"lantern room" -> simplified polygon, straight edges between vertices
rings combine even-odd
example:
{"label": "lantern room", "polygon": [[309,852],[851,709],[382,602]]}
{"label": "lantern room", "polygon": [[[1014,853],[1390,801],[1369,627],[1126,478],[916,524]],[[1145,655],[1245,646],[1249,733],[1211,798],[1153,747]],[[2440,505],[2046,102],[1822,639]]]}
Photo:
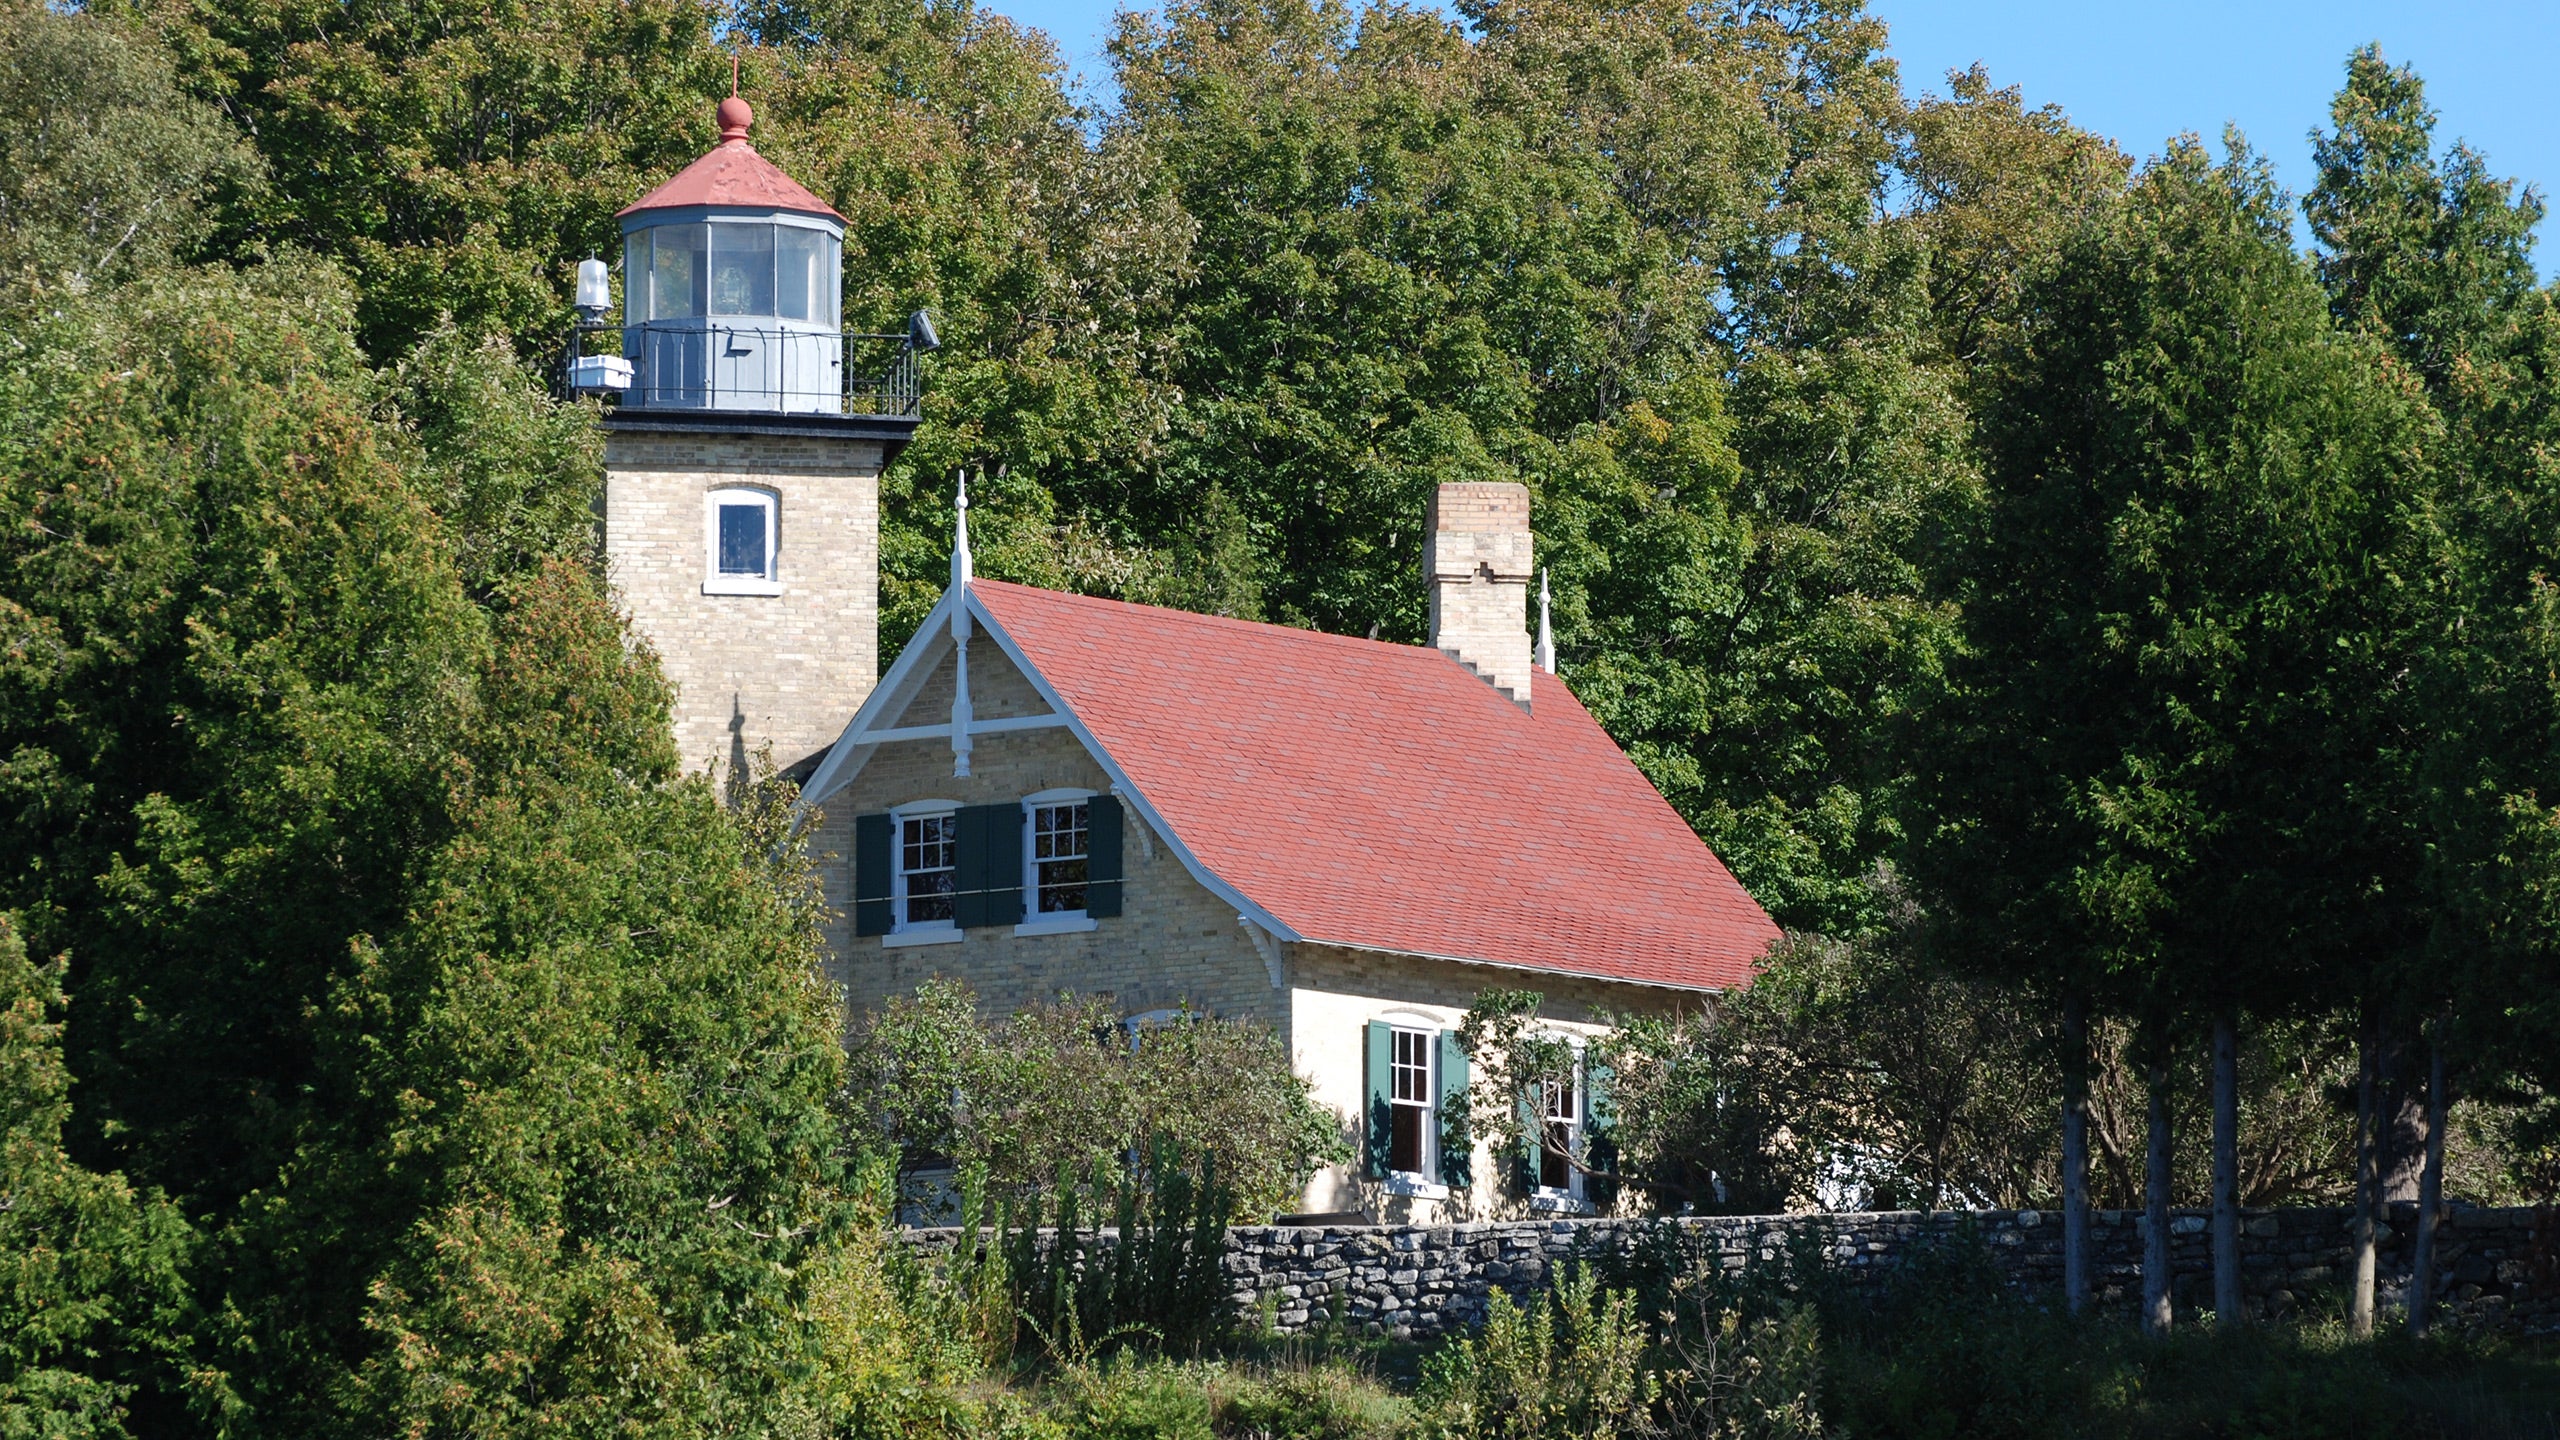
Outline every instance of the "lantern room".
{"label": "lantern room", "polygon": [[623,360],[630,368],[621,404],[627,409],[795,414],[897,413],[869,394],[877,385],[848,385],[848,341],[840,321],[840,286],[844,217],[758,154],[746,139],[754,116],[746,101],[733,95],[719,105],[720,144],[619,214],[624,240]]}

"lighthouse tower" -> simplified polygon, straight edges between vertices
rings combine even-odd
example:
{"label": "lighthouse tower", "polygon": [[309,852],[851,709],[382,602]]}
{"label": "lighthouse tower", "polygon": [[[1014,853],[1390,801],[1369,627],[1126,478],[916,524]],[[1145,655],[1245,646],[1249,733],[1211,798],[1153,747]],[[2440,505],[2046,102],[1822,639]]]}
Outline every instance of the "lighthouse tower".
{"label": "lighthouse tower", "polygon": [[674,733],[687,768],[735,772],[763,748],[786,770],[820,752],[869,693],[877,673],[878,480],[884,467],[911,437],[918,415],[916,352],[931,345],[931,328],[919,316],[912,336],[847,335],[839,315],[843,217],[760,155],[748,141],[752,109],[735,95],[719,104],[720,144],[622,212],[624,293],[621,355],[574,362],[572,384],[621,394],[607,414],[603,531],[610,574],[637,631],[656,651],[674,690]]}

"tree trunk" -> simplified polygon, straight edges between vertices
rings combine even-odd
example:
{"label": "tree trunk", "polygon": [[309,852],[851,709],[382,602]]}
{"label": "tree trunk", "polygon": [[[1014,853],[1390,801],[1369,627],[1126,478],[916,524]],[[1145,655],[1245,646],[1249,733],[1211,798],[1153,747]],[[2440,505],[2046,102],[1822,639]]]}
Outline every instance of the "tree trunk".
{"label": "tree trunk", "polygon": [[2352,1255],[2348,1320],[2351,1334],[2359,1338],[2369,1337],[2374,1329],[2376,1262],[2375,1198],[2378,1185],[2378,1064],[2376,1027],[2368,1022],[2360,1036],[2353,1207],[2349,1226]]}
{"label": "tree trunk", "polygon": [[2088,1256],[2089,1202],[2089,1066],[2086,1001],[2075,996],[2065,1002],[2062,1021],[2063,1054],[2062,1175],[2063,1285],[2067,1311],[2075,1315],[2085,1312],[2091,1295]]}
{"label": "tree trunk", "polygon": [[2427,1103],[2420,1066],[2410,1037],[2395,1034],[2382,1046],[2377,1072],[2379,1103],[2377,1122],[2377,1214],[2387,1214],[2391,1205],[2418,1200],[2427,1139]]}
{"label": "tree trunk", "polygon": [[2238,1137],[2238,1040],[2236,1015],[2227,1011],[2215,1017],[2212,1039],[2212,1253],[2214,1306],[2217,1326],[2234,1327],[2245,1320],[2239,1256]]}
{"label": "tree trunk", "polygon": [[2446,1124],[2449,1105],[2440,1020],[2430,1038],[2427,1084],[2425,1160],[2420,1184],[2418,1225],[2413,1244],[2412,1274],[2407,1304],[2409,1333],[2414,1337],[2426,1334],[2434,1295],[2437,1232],[2440,1221]]}
{"label": "tree trunk", "polygon": [[2147,1071],[2148,1109],[2148,1140],[2145,1184],[2146,1226],[2143,1248],[2143,1322],[2146,1332],[2157,1337],[2168,1333],[2172,1324],[2170,1216],[2172,1146],[2170,1096],[2171,1069],[2164,1037],[2153,1041]]}

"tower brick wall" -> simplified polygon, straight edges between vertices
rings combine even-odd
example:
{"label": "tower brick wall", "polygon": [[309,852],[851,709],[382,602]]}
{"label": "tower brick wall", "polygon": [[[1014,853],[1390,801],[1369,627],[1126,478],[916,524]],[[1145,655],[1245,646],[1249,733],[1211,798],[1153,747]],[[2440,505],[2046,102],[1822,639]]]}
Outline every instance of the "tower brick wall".
{"label": "tower brick wall", "polygon": [[[675,691],[674,730],[682,763],[697,770],[739,766],[768,744],[776,764],[787,767],[830,744],[873,687],[877,674],[878,483],[884,457],[879,441],[744,433],[607,432],[603,525],[609,573],[638,635],[652,645]],[[710,560],[706,539],[708,493],[732,485],[769,491],[778,498],[774,554],[780,594],[706,594]]]}

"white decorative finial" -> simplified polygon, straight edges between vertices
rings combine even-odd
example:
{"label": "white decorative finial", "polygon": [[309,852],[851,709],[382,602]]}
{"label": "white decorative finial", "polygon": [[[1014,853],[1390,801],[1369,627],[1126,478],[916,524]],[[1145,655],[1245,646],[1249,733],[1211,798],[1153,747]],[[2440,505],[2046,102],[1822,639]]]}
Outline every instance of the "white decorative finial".
{"label": "white decorative finial", "polygon": [[973,562],[968,535],[967,514],[969,503],[967,492],[966,471],[959,472],[959,480],[955,504],[955,543],[951,559],[951,582],[954,587],[965,587],[973,577]]}
{"label": "white decorative finial", "polygon": [[955,542],[951,560],[950,631],[954,644],[954,689],[950,727],[955,777],[971,777],[974,717],[969,684],[968,655],[972,629],[968,587],[972,577],[972,561],[966,525],[967,510],[966,471],[960,471],[955,504]]}
{"label": "white decorative finial", "polygon": [[1539,622],[1534,659],[1536,667],[1551,674],[1555,673],[1555,656],[1551,625],[1551,602],[1546,569],[1541,568],[1541,577]]}

